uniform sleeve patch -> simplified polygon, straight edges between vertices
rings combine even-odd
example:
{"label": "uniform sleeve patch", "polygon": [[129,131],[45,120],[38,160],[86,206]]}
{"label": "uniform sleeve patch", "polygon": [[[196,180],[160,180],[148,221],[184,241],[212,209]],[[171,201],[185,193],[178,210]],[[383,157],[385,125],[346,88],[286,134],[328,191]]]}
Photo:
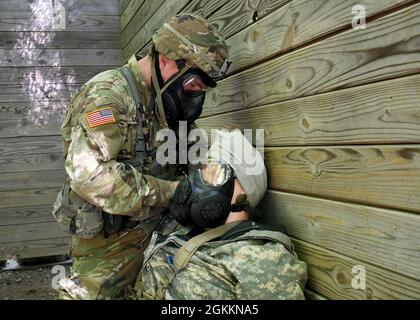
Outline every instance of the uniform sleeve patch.
{"label": "uniform sleeve patch", "polygon": [[86,114],[87,121],[89,125],[91,128],[110,123],[115,123],[116,121],[111,107],[106,107],[108,108],[105,108],[93,111]]}

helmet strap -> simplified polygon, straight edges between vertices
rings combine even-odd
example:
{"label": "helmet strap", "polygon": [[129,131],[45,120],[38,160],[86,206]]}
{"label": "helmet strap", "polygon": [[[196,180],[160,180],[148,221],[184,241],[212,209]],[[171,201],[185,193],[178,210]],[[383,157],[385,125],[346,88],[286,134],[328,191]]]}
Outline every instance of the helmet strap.
{"label": "helmet strap", "polygon": [[190,62],[186,62],[184,68],[179,71],[176,75],[161,88],[159,82],[157,72],[157,68],[159,68],[159,64],[158,59],[159,54],[157,51],[153,50],[152,60],[151,65],[152,63],[152,81],[153,85],[156,95],[156,101],[158,106],[159,120],[162,128],[166,129],[169,127],[167,123],[163,104],[162,95],[167,88],[176,80],[191,68],[192,64]]}

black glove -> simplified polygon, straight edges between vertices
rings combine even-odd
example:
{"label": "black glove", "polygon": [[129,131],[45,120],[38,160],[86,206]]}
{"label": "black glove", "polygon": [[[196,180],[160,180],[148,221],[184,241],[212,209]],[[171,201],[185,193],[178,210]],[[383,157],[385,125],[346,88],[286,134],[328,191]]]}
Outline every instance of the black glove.
{"label": "black glove", "polygon": [[184,177],[178,184],[173,197],[170,200],[169,209],[174,216],[178,223],[185,226],[194,224],[192,218],[191,220],[190,212],[192,204],[191,194],[192,192],[191,182],[190,182],[188,177]]}

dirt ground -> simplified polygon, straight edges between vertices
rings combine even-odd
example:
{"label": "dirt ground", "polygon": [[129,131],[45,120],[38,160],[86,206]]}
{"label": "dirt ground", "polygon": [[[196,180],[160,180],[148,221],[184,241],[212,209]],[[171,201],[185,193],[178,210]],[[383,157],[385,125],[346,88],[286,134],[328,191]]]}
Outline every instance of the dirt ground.
{"label": "dirt ground", "polygon": [[[13,270],[0,270],[0,300],[58,300],[58,294],[56,290],[52,288],[52,280],[57,274],[52,272],[53,263],[49,265],[40,267],[35,265],[26,267],[25,269],[21,269],[17,268]],[[66,273],[69,274],[71,265],[67,263],[62,265],[66,268]]]}

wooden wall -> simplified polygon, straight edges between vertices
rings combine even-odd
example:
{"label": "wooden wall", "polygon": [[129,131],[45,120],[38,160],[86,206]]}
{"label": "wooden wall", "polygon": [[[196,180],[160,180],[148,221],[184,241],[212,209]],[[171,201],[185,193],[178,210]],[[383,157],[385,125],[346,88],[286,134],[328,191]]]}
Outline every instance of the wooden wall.
{"label": "wooden wall", "polygon": [[122,59],[119,7],[118,0],[0,0],[0,261],[14,256],[25,258],[63,254],[68,250],[69,237],[61,232],[51,214],[52,205],[58,190],[64,179],[62,144],[60,140],[60,127],[69,98],[84,82],[97,73],[120,64]]}
{"label": "wooden wall", "polygon": [[[267,211],[266,222],[285,224],[294,241],[299,255],[309,266],[308,297],[335,299],[420,299],[420,74],[420,4],[416,1],[386,0],[377,1],[363,0],[175,0],[132,0],[121,2],[121,20],[123,55],[125,61],[135,52],[145,52],[153,31],[175,13],[185,11],[201,13],[227,37],[230,46],[233,63],[230,73],[207,97],[200,126],[206,128],[242,128],[265,129],[265,157],[269,175],[269,190],[262,205]],[[368,18],[366,29],[352,30],[352,7],[357,4],[365,5]],[[366,290],[352,288],[353,266],[362,265],[366,271]]]}

